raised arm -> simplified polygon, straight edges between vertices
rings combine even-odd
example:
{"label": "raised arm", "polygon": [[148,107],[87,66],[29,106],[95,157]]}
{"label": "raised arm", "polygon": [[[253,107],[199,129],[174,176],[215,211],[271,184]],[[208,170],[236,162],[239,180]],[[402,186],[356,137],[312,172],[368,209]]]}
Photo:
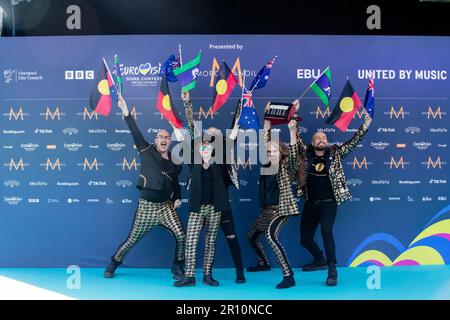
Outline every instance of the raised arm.
{"label": "raised arm", "polygon": [[[300,155],[304,156],[306,153],[307,149],[307,145],[301,136],[299,130],[297,130],[297,141],[298,145],[297,148]],[[296,110],[296,112],[299,110],[300,106],[300,101],[297,99],[292,102]]]}
{"label": "raised arm", "polygon": [[296,120],[292,120],[288,123],[288,127],[290,132],[290,140],[289,151],[288,160],[287,158],[288,171],[291,181],[295,181],[297,172],[298,171],[299,147],[298,133],[297,122]]}
{"label": "raised arm", "polygon": [[188,120],[188,127],[190,132],[191,138],[192,139],[193,139],[197,138],[199,134],[196,129],[195,126],[194,121],[194,117],[192,105],[190,98],[190,94],[188,90],[187,92],[182,92],[181,94],[181,98],[184,104],[185,111],[187,122]]}
{"label": "raised arm", "polygon": [[127,124],[130,130],[135,144],[138,151],[141,152],[148,148],[150,144],[146,141],[138,127],[132,115],[130,115],[126,102],[121,95],[120,97],[119,95],[118,101],[118,105],[120,109],[121,109]]}
{"label": "raised arm", "polygon": [[[271,124],[270,120],[264,119],[264,124],[263,128],[264,132],[264,142],[267,143],[271,141]],[[265,115],[270,107],[270,101],[266,104],[265,109]]]}
{"label": "raised arm", "polygon": [[339,153],[342,158],[345,158],[350,152],[354,150],[357,145],[363,138],[367,132],[372,120],[369,115],[365,112],[365,118],[364,122],[351,139],[340,146],[338,150]]}

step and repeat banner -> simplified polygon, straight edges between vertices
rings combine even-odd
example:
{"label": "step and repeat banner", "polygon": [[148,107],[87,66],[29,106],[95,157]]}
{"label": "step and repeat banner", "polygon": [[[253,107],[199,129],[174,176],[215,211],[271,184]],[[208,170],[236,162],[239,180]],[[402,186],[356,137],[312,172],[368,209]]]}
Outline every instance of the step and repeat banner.
{"label": "step and repeat banner", "polygon": [[[448,165],[450,73],[450,38],[442,37],[296,36],[232,36],[202,35],[198,36],[109,36],[0,38],[1,165],[0,238],[0,267],[64,267],[70,264],[94,267],[104,266],[117,247],[128,236],[139,194],[135,186],[141,165],[129,131],[117,107],[106,118],[96,114],[89,108],[89,96],[103,57],[112,68],[114,54],[118,54],[122,65],[124,82],[123,94],[143,134],[152,142],[159,128],[171,128],[156,110],[156,101],[161,79],[159,72],[164,61],[181,46],[184,62],[194,58],[201,48],[202,55],[197,86],[191,93],[196,121],[202,121],[204,127],[213,126],[226,129],[231,123],[244,78],[248,84],[266,62],[277,56],[266,87],[254,92],[253,99],[261,121],[266,101],[290,102],[301,94],[328,65],[332,71],[332,99],[328,109],[311,90],[301,100],[301,134],[308,143],[316,130],[323,130],[333,144],[349,140],[363,121],[363,109],[358,113],[345,133],[325,124],[348,77],[363,101],[369,77],[375,80],[375,117],[365,138],[343,162],[353,199],[339,207],[334,231],[339,265],[359,266],[370,264],[386,265],[450,264],[449,170]],[[240,158],[240,191],[230,191],[237,235],[240,240],[246,265],[254,264],[257,260],[245,239],[245,233],[259,212],[257,189],[260,167]],[[133,249],[125,261],[125,266],[148,267],[167,267],[171,264],[174,242],[166,231],[156,228]],[[210,110],[216,73],[223,59],[240,81],[225,106],[213,115]],[[299,244],[299,216],[290,219],[280,234],[290,262],[296,267],[312,259]],[[232,262],[225,239],[219,230],[217,253],[215,263],[216,267],[232,267]],[[180,180],[184,205],[178,210],[185,227],[187,222],[186,182],[189,169],[185,165]],[[169,83],[175,107],[182,111],[179,84]],[[287,126],[280,126],[282,139],[288,140]]]}

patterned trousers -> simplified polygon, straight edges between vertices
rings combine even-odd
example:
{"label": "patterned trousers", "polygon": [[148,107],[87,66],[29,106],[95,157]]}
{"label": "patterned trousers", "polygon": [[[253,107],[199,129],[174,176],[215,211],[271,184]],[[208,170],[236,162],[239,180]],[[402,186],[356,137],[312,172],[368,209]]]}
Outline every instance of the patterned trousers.
{"label": "patterned trousers", "polygon": [[213,205],[202,205],[199,212],[191,212],[189,218],[187,230],[187,235],[185,257],[185,277],[195,277],[195,271],[197,247],[199,236],[204,225],[206,227],[204,256],[203,267],[203,271],[204,275],[211,275],[212,267],[214,261],[215,251],[215,244],[221,217],[221,212],[216,212]]}
{"label": "patterned trousers", "polygon": [[175,252],[175,260],[184,260],[185,240],[186,238],[184,230],[179,218],[171,202],[167,201],[162,203],[156,203],[145,200],[141,198],[135,214],[134,222],[131,230],[127,238],[120,246],[112,258],[113,261],[120,264],[126,255],[134,245],[138,243],[154,226],[161,226],[167,229],[172,235],[176,241]]}
{"label": "patterned trousers", "polygon": [[250,241],[250,244],[255,251],[261,264],[269,264],[269,261],[264,251],[263,247],[258,238],[261,234],[265,234],[279,264],[282,270],[283,276],[289,276],[293,274],[292,270],[289,265],[285,251],[279,240],[279,233],[283,224],[288,220],[288,216],[279,215],[279,206],[266,206],[251,226],[246,238]]}

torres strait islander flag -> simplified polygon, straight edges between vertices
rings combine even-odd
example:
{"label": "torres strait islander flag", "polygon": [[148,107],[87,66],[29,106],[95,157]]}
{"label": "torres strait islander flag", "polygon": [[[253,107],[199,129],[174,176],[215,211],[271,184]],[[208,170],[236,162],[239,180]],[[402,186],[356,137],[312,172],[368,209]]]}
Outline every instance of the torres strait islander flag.
{"label": "torres strait islander flag", "polygon": [[344,87],[342,91],[339,99],[334,109],[329,117],[326,121],[327,124],[336,126],[338,128],[342,131],[345,132],[349,125],[355,114],[359,109],[363,105],[359,98],[356,92],[351,84],[349,80],[347,80]]}
{"label": "torres strait islander flag", "polygon": [[104,116],[108,116],[111,110],[112,105],[116,103],[118,99],[116,87],[112,76],[107,65],[105,60],[103,59],[100,69],[95,80],[95,84],[91,91],[90,98],[90,106],[95,112]]}
{"label": "torres strait islander flag", "polygon": [[201,49],[196,58],[176,68],[173,68],[173,74],[180,83],[182,87],[182,91],[185,92],[192,90],[196,87],[197,78],[200,72],[199,66],[201,59]]}
{"label": "torres strait islander flag", "polygon": [[327,67],[320,77],[312,83],[310,87],[322,101],[327,107],[329,104],[331,93],[331,72],[329,68],[330,67]]}
{"label": "torres strait islander flag", "polygon": [[213,102],[212,109],[212,113],[214,113],[222,107],[228,99],[232,91],[238,82],[235,76],[231,71],[224,61],[223,62],[219,69],[218,74],[214,88]]}
{"label": "torres strait islander flag", "polygon": [[163,75],[162,79],[161,84],[160,90],[158,95],[157,106],[158,111],[176,128],[182,128],[182,121],[180,116],[173,104],[170,95],[168,85],[168,81],[167,76]]}

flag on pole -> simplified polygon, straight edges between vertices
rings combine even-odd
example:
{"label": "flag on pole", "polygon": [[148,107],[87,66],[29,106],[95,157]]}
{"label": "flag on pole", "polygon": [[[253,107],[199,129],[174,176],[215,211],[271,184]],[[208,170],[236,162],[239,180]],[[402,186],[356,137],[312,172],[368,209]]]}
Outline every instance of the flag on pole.
{"label": "flag on pole", "polygon": [[171,82],[176,82],[177,80],[176,76],[174,74],[174,69],[179,68],[180,64],[179,60],[172,53],[172,55],[168,57],[168,58],[162,66],[161,69],[160,73],[162,76],[166,76],[168,81]]}
{"label": "flag on pole", "polygon": [[182,121],[180,116],[178,112],[173,104],[170,96],[168,84],[168,80],[166,76],[163,76],[161,83],[160,90],[158,95],[157,106],[158,111],[176,128],[182,128]]}
{"label": "flag on pole", "polygon": [[201,49],[196,58],[192,60],[173,70],[173,73],[177,80],[180,81],[180,85],[182,86],[182,91],[185,92],[192,90],[196,87],[196,80],[200,71],[198,67],[200,63],[201,57]]}
{"label": "flag on pole", "polygon": [[276,55],[272,60],[267,63],[258,73],[255,77],[250,86],[250,90],[249,91],[251,92],[256,89],[259,89],[265,87],[267,81],[270,75],[271,70],[274,63],[277,57]]}
{"label": "flag on pole", "polygon": [[257,130],[261,128],[260,127],[259,120],[253,102],[252,98],[252,94],[244,87],[243,93],[242,108],[241,113],[238,124],[241,128],[246,129],[253,129]]}
{"label": "flag on pole", "polygon": [[218,71],[216,82],[214,88],[212,111],[213,113],[220,109],[225,103],[228,99],[232,91],[238,82],[235,76],[231,71],[224,61],[223,61]]}
{"label": "flag on pole", "polygon": [[342,91],[339,99],[334,109],[329,117],[326,121],[327,124],[336,126],[338,128],[342,131],[345,132],[349,125],[355,114],[360,108],[362,104],[356,92],[351,84],[349,80],[347,80],[344,87]]}
{"label": "flag on pole", "polygon": [[91,91],[90,98],[90,107],[97,113],[106,116],[108,116],[111,110],[112,105],[117,103],[118,98],[116,86],[113,78],[110,72],[104,57],[99,71],[95,80],[95,84]]}
{"label": "flag on pole", "polygon": [[373,79],[370,79],[368,85],[368,86],[365,97],[364,103],[364,107],[369,116],[373,119],[374,117],[375,102],[374,93],[374,83]]}
{"label": "flag on pole", "polygon": [[313,82],[309,87],[313,90],[326,106],[330,105],[329,104],[331,93],[331,72],[329,68],[328,66],[318,79]]}
{"label": "flag on pole", "polygon": [[117,54],[115,54],[114,57],[114,67],[112,73],[113,74],[115,78],[115,82],[117,86],[117,90],[118,90],[120,95],[122,94],[123,90],[123,84],[122,71],[124,71],[120,68],[120,64],[119,59]]}

